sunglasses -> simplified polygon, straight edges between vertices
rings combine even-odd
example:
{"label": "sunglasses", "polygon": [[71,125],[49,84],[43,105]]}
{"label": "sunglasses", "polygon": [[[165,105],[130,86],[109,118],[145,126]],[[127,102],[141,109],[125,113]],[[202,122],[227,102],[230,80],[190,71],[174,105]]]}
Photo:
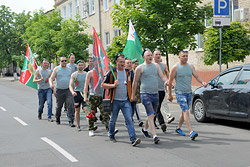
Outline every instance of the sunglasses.
{"label": "sunglasses", "polygon": [[61,60],[61,62],[67,62],[67,60]]}

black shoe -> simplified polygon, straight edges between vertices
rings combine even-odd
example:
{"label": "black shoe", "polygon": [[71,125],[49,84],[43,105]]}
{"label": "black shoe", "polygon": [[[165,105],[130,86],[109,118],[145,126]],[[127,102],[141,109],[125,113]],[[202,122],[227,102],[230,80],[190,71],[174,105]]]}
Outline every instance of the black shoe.
{"label": "black shoe", "polygon": [[99,126],[93,126],[95,127],[91,130],[96,131],[98,127]]}
{"label": "black shoe", "polygon": [[114,133],[116,133],[114,134],[118,133],[118,129],[115,129]]}
{"label": "black shoe", "polygon": [[54,116],[53,112],[51,115],[52,116]]}
{"label": "black shoe", "polygon": [[140,121],[139,123],[139,127],[142,127],[143,126],[143,122]]}
{"label": "black shoe", "polygon": [[72,121],[69,121],[69,126],[71,127],[75,127],[75,126]]}
{"label": "black shoe", "polygon": [[132,146],[136,146],[136,145],[140,144],[141,140],[140,138],[136,138],[132,143]]}
{"label": "black shoe", "polygon": [[38,114],[38,119],[41,120],[42,118],[42,114]]}
{"label": "black shoe", "polygon": [[161,127],[162,131],[165,132],[166,132],[167,126],[164,124],[162,124]]}
{"label": "black shoe", "polygon": [[144,136],[144,137],[151,138],[151,137],[148,132],[149,131],[144,131],[143,127],[141,131]]}
{"label": "black shoe", "polygon": [[158,137],[154,137],[154,139],[153,139],[155,144],[158,144],[160,140],[159,139]]}
{"label": "black shoe", "polygon": [[59,125],[60,123],[60,118],[57,118],[56,120],[56,124]]}
{"label": "black shoe", "polygon": [[114,136],[109,136],[111,142],[115,143],[116,142],[117,142]]}

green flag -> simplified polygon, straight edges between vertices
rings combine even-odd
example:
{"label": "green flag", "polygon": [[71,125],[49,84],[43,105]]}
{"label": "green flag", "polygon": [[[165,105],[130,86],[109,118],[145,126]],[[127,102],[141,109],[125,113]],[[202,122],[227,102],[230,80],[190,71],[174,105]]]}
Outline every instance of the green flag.
{"label": "green flag", "polygon": [[143,53],[141,44],[135,30],[133,25],[131,21],[129,21],[129,31],[128,35],[127,42],[124,49],[122,53],[124,54],[126,58],[130,58],[133,61],[139,60],[139,64],[141,64],[145,61],[144,60],[142,56],[142,52]]}
{"label": "green flag", "polygon": [[23,66],[21,73],[20,82],[24,84],[33,88],[37,89],[37,83],[33,83],[34,74],[36,69],[37,69],[36,61],[32,52],[28,44],[26,54]]}

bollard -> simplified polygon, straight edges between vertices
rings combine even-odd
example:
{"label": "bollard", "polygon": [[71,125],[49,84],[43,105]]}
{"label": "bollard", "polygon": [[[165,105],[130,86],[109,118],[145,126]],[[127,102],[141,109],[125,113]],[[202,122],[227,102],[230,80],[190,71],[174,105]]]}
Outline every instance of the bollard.
{"label": "bollard", "polygon": [[17,73],[15,73],[13,74],[14,78],[14,81],[17,80]]}

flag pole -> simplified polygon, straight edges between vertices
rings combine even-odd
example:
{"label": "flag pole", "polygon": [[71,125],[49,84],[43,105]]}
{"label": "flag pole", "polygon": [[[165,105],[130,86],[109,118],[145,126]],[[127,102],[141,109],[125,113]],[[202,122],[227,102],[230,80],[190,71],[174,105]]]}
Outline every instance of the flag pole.
{"label": "flag pole", "polygon": [[115,75],[111,65],[110,64],[111,63],[107,63],[109,64],[110,72],[111,71],[113,75],[115,80],[117,80],[116,76]]}

